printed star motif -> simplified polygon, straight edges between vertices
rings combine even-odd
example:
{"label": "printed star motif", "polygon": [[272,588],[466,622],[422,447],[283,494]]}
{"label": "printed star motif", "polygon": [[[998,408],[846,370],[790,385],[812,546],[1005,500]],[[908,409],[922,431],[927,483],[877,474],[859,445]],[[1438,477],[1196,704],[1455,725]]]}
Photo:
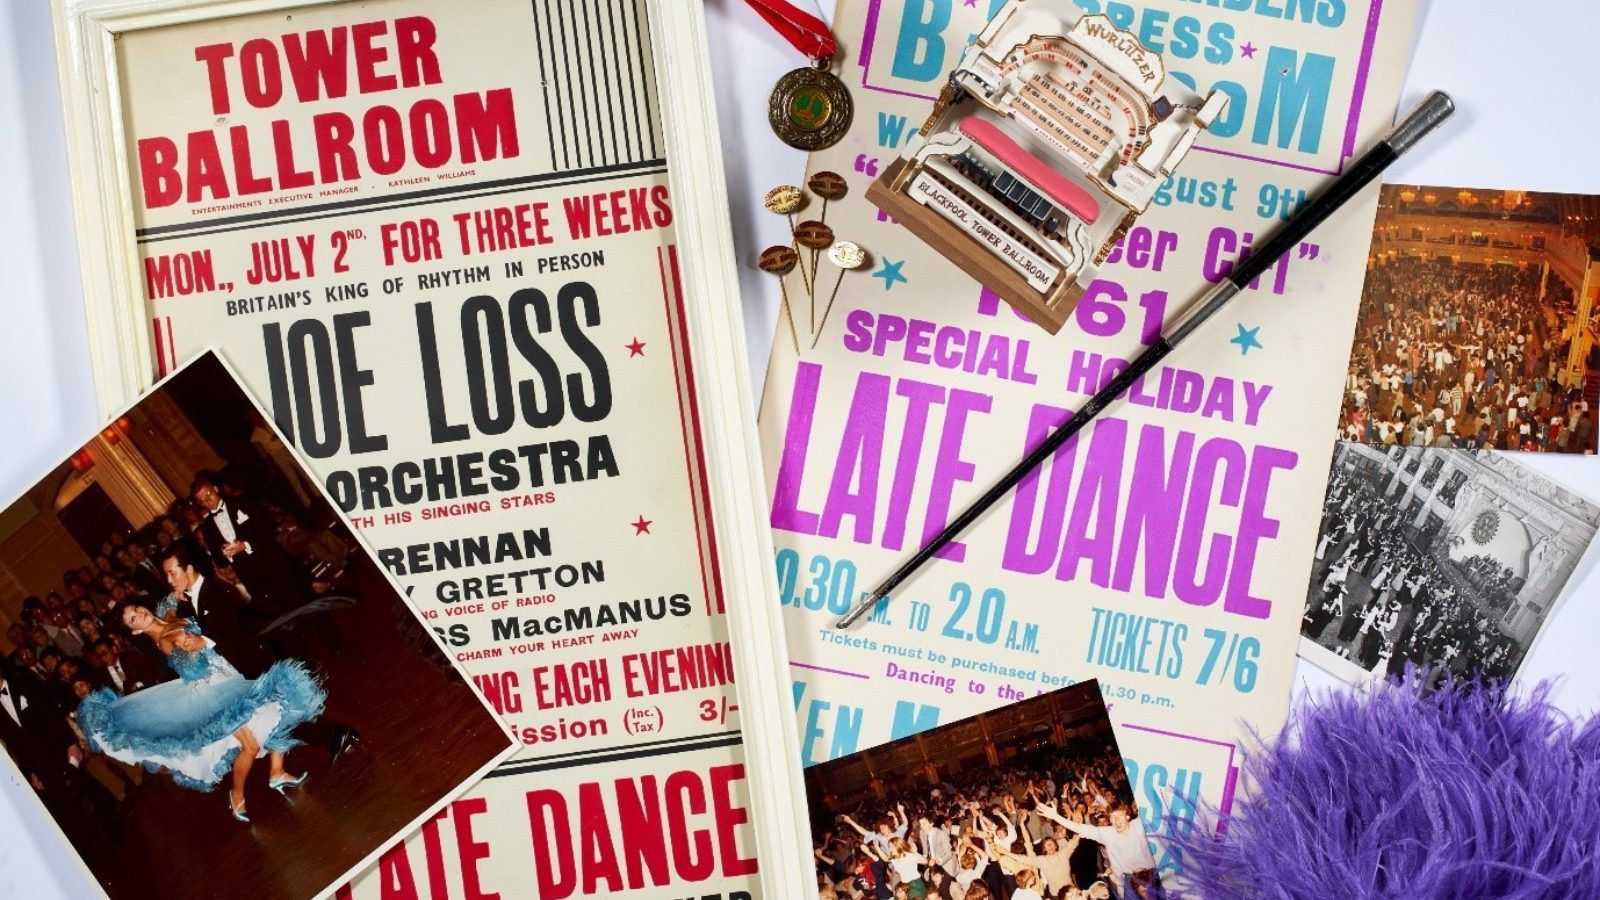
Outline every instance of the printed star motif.
{"label": "printed star motif", "polygon": [[1253,59],[1258,49],[1251,43],[1247,42],[1240,47],[1240,53],[1243,58]]}
{"label": "printed star motif", "polygon": [[643,352],[646,344],[635,337],[630,344],[624,345],[630,352],[630,358],[644,355]]}
{"label": "printed star motif", "polygon": [[636,522],[630,523],[636,530],[636,536],[643,534],[651,534],[650,527],[653,523],[653,520],[647,520],[641,515]]}
{"label": "printed star motif", "polygon": [[1238,335],[1229,342],[1239,346],[1241,350],[1241,355],[1247,355],[1251,348],[1265,349],[1257,338],[1261,327],[1247,329],[1241,324],[1237,324]]}
{"label": "printed star motif", "polygon": [[901,271],[906,261],[898,261],[892,262],[885,257],[882,261],[882,268],[871,276],[883,279],[886,292],[890,290],[898,283],[909,283],[908,278]]}
{"label": "printed star motif", "polygon": [[964,0],[964,5],[967,7],[976,8],[977,4],[977,0]]}

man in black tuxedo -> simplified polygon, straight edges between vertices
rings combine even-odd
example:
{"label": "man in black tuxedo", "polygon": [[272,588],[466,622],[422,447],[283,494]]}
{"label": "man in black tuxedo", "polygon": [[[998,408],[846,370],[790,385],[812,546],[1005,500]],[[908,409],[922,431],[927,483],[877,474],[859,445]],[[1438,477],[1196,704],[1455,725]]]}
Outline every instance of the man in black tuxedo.
{"label": "man in black tuxedo", "polygon": [[[215,577],[205,577],[198,570],[191,550],[176,544],[163,560],[163,568],[173,593],[154,610],[156,615],[168,621],[181,618],[194,620],[204,635],[215,642],[217,651],[245,677],[252,679],[259,677],[273,662],[273,655],[259,636],[260,629],[267,623],[249,609],[254,601],[247,601],[233,588]],[[355,730],[325,715],[301,726],[295,731],[305,742],[328,747],[330,764],[361,739]]]}
{"label": "man in black tuxedo", "polygon": [[181,544],[174,544],[163,561],[163,570],[173,593],[156,607],[155,614],[165,619],[191,619],[198,625],[202,633],[214,641],[218,652],[246,678],[253,679],[260,677],[274,660],[272,654],[259,638],[259,631],[266,623],[238,591],[218,577],[201,574],[193,550]]}
{"label": "man in black tuxedo", "polygon": [[121,823],[114,796],[84,771],[86,755],[62,712],[0,667],[0,741],[69,837],[77,845],[100,833],[120,841]]}
{"label": "man in black tuxedo", "polygon": [[120,695],[126,695],[172,678],[175,674],[167,667],[153,665],[147,657],[136,652],[118,653],[112,640],[108,638],[100,638],[91,645],[86,658],[95,677],[101,685],[110,687]]}
{"label": "man in black tuxedo", "polygon": [[128,576],[140,594],[159,595],[164,592],[165,579],[157,563],[151,559],[147,548],[142,542],[134,541],[127,549],[130,565]]}
{"label": "man in black tuxedo", "polygon": [[11,654],[8,661],[10,665],[9,677],[22,683],[22,687],[36,691],[42,691],[50,674],[39,661],[31,647],[21,646]]}
{"label": "man in black tuxedo", "polygon": [[276,616],[304,604],[307,598],[300,567],[276,544],[276,524],[267,513],[246,499],[225,503],[212,479],[203,475],[194,481],[191,494],[206,516],[199,526],[211,551],[213,564],[217,566],[231,565],[250,595],[252,606],[261,611]]}

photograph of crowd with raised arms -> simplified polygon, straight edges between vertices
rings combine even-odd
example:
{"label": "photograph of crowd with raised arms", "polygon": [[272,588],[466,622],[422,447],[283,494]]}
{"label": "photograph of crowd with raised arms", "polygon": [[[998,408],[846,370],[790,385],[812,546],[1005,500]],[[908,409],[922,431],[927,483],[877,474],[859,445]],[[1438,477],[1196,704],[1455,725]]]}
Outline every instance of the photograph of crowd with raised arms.
{"label": "photograph of crowd with raised arms", "polygon": [[1089,681],[958,721],[910,737],[809,768],[805,772],[821,900],[1154,900],[1167,896],[1097,682]]}
{"label": "photograph of crowd with raised arms", "polygon": [[1512,678],[1565,591],[1566,584],[1595,538],[1600,506],[1497,452],[1341,443],[1336,446],[1302,626],[1303,656],[1351,681],[1402,675],[1413,666],[1439,681],[1480,672],[1497,681]]}
{"label": "photograph of crowd with raised arms", "polygon": [[413,609],[323,496],[220,359],[208,353],[152,390],[0,512],[0,617],[8,639],[0,665],[0,745],[92,876],[111,897],[316,896],[474,781],[512,748],[504,727],[445,655]]}
{"label": "photograph of crowd with raised arms", "polygon": [[1383,187],[1349,367],[1339,434],[1342,439],[1389,445],[1593,454],[1596,444],[1595,405],[1600,392],[1600,354],[1595,350],[1594,285],[1600,272],[1591,247],[1600,246],[1600,197],[1394,185]]}

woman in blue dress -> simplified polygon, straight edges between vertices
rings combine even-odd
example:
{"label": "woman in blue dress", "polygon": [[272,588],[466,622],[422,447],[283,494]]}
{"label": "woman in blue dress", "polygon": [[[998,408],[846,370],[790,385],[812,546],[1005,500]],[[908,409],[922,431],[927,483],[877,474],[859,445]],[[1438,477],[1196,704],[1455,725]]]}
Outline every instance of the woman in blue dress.
{"label": "woman in blue dress", "polygon": [[294,728],[320,715],[327,695],[310,671],[297,660],[278,660],[259,679],[245,679],[188,620],[164,621],[142,606],[130,603],[123,608],[123,621],[134,634],[143,634],[160,648],[180,678],[121,697],[107,687],[85,697],[77,712],[78,723],[93,748],[123,762],[140,765],[153,772],[165,768],[178,784],[200,791],[209,791],[231,771],[230,811],[239,821],[247,821],[243,788],[256,758],[269,757],[269,786],[280,793],[303,782],[305,775],[289,775],[284,768],[284,753],[298,743],[289,736]]}

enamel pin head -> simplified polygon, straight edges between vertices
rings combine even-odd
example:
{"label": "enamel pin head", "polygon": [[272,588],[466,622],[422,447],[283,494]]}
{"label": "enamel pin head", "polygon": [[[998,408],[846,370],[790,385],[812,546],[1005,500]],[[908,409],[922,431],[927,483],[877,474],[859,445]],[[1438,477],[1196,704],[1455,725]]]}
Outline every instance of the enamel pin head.
{"label": "enamel pin head", "polygon": [[789,215],[798,210],[802,203],[803,193],[798,187],[791,185],[780,185],[772,189],[765,195],[764,206],[768,211],[781,215]]}
{"label": "enamel pin head", "polygon": [[806,184],[810,190],[825,201],[837,201],[843,199],[848,191],[848,185],[844,177],[834,171],[821,171],[813,175]]}
{"label": "enamel pin head", "polygon": [[792,271],[798,262],[798,254],[789,246],[776,245],[768,248],[759,256],[758,265],[761,270],[781,277]]}
{"label": "enamel pin head", "polygon": [[830,247],[834,241],[834,234],[832,228],[819,221],[802,221],[793,233],[797,241],[801,245],[814,250],[820,250]]}
{"label": "enamel pin head", "polygon": [[828,253],[829,259],[835,266],[842,270],[851,270],[859,268],[865,264],[865,253],[859,245],[846,241],[838,241],[832,245]]}

